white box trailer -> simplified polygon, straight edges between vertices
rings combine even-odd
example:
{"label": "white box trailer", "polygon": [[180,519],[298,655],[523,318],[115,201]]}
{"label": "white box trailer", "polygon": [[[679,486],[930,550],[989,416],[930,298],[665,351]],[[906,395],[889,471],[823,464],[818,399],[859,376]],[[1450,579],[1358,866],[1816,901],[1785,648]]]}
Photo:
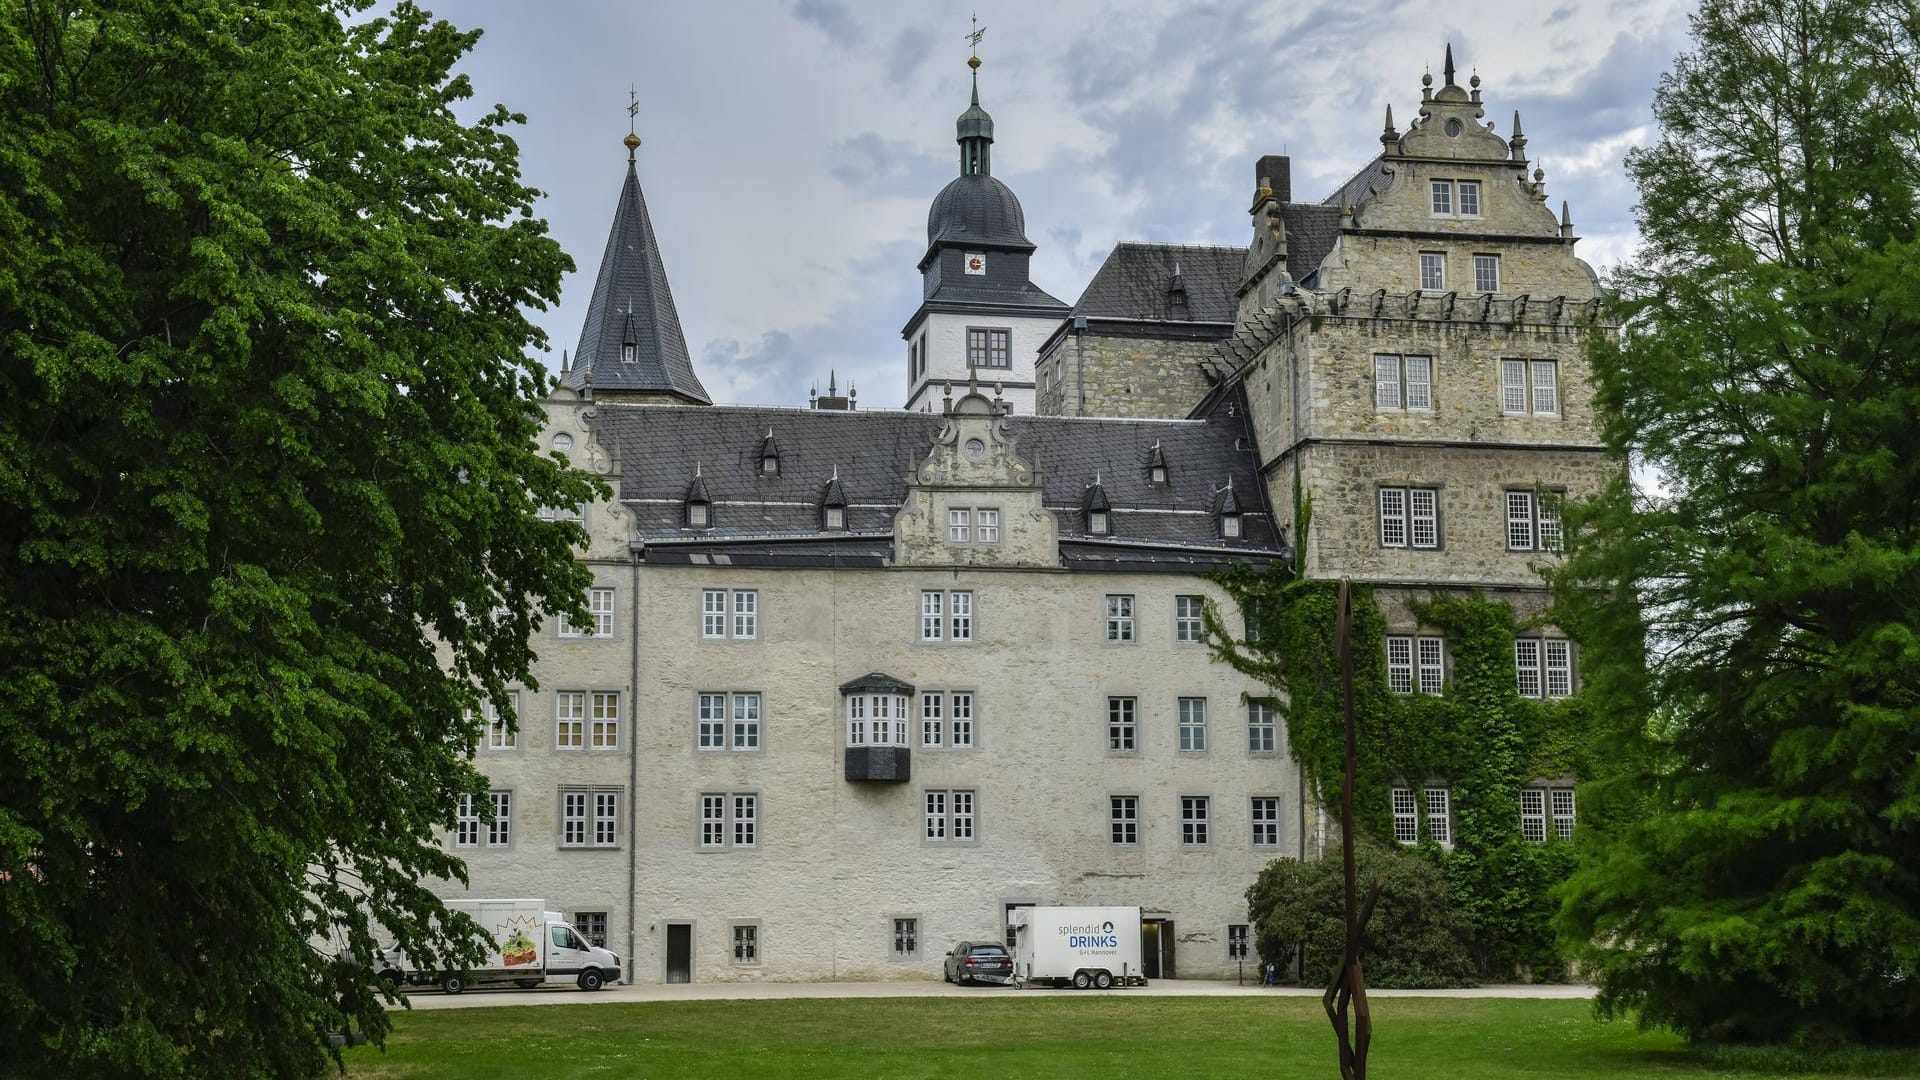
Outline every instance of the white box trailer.
{"label": "white box trailer", "polygon": [[1142,964],[1141,916],[1139,907],[1032,907],[1015,909],[1009,913],[1009,925],[1014,929],[1014,978],[1020,984],[1072,985],[1077,988],[1146,985]]}
{"label": "white box trailer", "polygon": [[447,909],[473,917],[491,946],[478,967],[457,971],[416,969],[395,949],[382,950],[379,960],[385,974],[415,985],[435,984],[451,995],[473,986],[512,984],[527,988],[571,982],[589,992],[621,978],[621,958],[608,950],[588,944],[560,912],[546,910],[544,900],[537,899],[445,900]]}

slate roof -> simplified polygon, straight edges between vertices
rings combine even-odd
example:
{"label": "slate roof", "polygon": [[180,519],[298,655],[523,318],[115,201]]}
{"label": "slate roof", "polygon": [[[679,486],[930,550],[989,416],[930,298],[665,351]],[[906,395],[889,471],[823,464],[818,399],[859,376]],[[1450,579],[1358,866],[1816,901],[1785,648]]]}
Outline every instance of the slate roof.
{"label": "slate roof", "polygon": [[[571,369],[562,377],[565,386],[578,390],[585,386],[590,371],[595,392],[616,391],[669,393],[703,405],[711,400],[694,372],[634,163],[630,159]],[[634,363],[622,362],[623,345],[630,334],[636,346]]]}
{"label": "slate roof", "polygon": [[[1235,295],[1247,253],[1246,248],[1128,242],[1117,244],[1086,287],[1072,311],[1072,315],[1101,318],[1233,323],[1237,304]],[[1171,301],[1170,290],[1176,264],[1185,287],[1186,301],[1184,313]]]}
{"label": "slate roof", "polygon": [[1348,181],[1323,200],[1323,205],[1332,207],[1337,213],[1343,206],[1352,206],[1357,209],[1377,192],[1384,189],[1390,179],[1384,156],[1376,156]]}
{"label": "slate roof", "polygon": [[1338,205],[1299,203],[1288,203],[1282,205],[1282,219],[1285,225],[1288,244],[1287,262],[1289,274],[1297,281],[1308,283],[1332,248],[1337,237],[1341,216]]}
{"label": "slate roof", "polygon": [[[597,408],[597,437],[622,463],[619,497],[635,518],[637,538],[644,543],[673,542],[677,551],[698,553],[692,561],[740,559],[808,565],[876,563],[891,551],[893,515],[905,500],[908,473],[925,455],[944,419],[940,415],[900,411],[825,411],[764,407],[702,407],[605,403]],[[1069,566],[1115,561],[1155,563],[1172,557],[1186,563],[1235,561],[1209,552],[1238,551],[1255,561],[1274,558],[1282,545],[1263,497],[1256,456],[1241,415],[1178,421],[1018,416],[1010,419],[1018,453],[1041,471],[1044,504],[1059,516],[1065,561]],[[1085,488],[1098,473],[1111,508],[1112,537],[1082,537]],[[683,500],[697,468],[713,502],[713,528],[696,530],[683,526]],[[1244,537],[1231,541],[1218,537],[1215,515],[1220,490],[1230,478],[1242,504]],[[837,471],[848,504],[846,532],[823,532],[819,509],[826,482]],[[761,475],[757,452],[770,427],[781,444],[780,475]],[[1167,463],[1169,484],[1149,485],[1146,461],[1156,441]]]}
{"label": "slate roof", "polygon": [[938,193],[930,206],[927,222],[927,238],[930,245],[939,241],[964,242],[985,247],[996,246],[1031,251],[1035,248],[1024,232],[1024,212],[1016,196],[1005,184],[987,173],[959,175]]}

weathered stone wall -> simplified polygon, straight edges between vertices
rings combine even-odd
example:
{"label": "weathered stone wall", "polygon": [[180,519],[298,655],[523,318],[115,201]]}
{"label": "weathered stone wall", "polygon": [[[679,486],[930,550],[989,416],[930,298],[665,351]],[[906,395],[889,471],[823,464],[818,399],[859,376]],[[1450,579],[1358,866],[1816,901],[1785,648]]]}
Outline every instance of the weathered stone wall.
{"label": "weathered stone wall", "polygon": [[[1556,488],[1575,499],[1592,495],[1618,467],[1597,451],[1382,444],[1317,443],[1301,453],[1303,486],[1313,495],[1313,520],[1307,540],[1305,571],[1310,577],[1350,576],[1360,580],[1454,584],[1540,585],[1539,568],[1557,557],[1537,551],[1517,552],[1506,550],[1504,492],[1510,489]],[[1378,532],[1377,489],[1382,486],[1439,487],[1440,547],[1436,550],[1382,547]],[[1291,471],[1276,472],[1270,487],[1290,503]]]}
{"label": "weathered stone wall", "polygon": [[1201,366],[1215,355],[1215,342],[1102,334],[1091,330],[1084,335],[1085,412],[1079,411],[1079,347],[1072,332],[1061,336],[1039,365],[1039,411],[1045,415],[1076,415],[1141,418],[1184,418],[1211,387]]}

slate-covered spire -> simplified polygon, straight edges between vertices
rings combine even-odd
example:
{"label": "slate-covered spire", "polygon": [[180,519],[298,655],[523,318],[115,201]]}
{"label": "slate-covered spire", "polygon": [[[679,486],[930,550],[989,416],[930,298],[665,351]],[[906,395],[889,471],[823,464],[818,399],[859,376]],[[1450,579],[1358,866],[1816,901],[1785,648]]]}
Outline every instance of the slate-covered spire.
{"label": "slate-covered spire", "polygon": [[[616,398],[630,395],[708,405],[712,401],[694,372],[632,156],[640,140],[631,133],[623,141],[629,152],[628,166],[570,372],[562,380],[576,390],[590,384],[595,395]],[[625,347],[632,345],[630,361]]]}

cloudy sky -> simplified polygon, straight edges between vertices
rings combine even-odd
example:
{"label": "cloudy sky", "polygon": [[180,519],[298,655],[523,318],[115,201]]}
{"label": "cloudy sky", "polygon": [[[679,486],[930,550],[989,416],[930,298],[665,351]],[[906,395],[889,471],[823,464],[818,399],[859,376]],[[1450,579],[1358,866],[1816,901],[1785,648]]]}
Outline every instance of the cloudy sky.
{"label": "cloudy sky", "polygon": [[[576,343],[624,169],[628,87],[639,94],[640,173],[695,366],[716,403],[800,404],[831,369],[857,383],[863,407],[898,408],[905,398],[905,347],[898,333],[918,303],[927,204],[959,167],[953,120],[967,104],[968,7],[854,0],[688,2],[645,0],[424,0],[437,15],[487,32],[464,66],[475,86],[474,110],[497,101],[528,116],[517,136],[527,182],[547,193],[540,210],[576,264],[558,308],[534,315],[550,336],[552,365]],[[1551,203],[1569,199],[1582,255],[1602,270],[1633,247],[1633,193],[1621,166],[1625,150],[1652,137],[1649,107],[1657,80],[1687,43],[1684,0],[1415,3],[1404,0],[1172,4],[1147,0],[1055,0],[1042,4],[981,0],[981,101],[995,118],[994,170],[1025,207],[1036,284],[1071,304],[1117,240],[1245,245],[1255,158],[1267,152],[1291,155],[1294,199],[1319,201],[1376,153],[1384,108],[1391,102],[1401,127],[1416,112],[1424,70],[1440,75],[1443,47],[1451,41],[1462,84],[1477,69],[1490,119],[1504,135],[1519,108],[1533,159],[1545,166]]]}

